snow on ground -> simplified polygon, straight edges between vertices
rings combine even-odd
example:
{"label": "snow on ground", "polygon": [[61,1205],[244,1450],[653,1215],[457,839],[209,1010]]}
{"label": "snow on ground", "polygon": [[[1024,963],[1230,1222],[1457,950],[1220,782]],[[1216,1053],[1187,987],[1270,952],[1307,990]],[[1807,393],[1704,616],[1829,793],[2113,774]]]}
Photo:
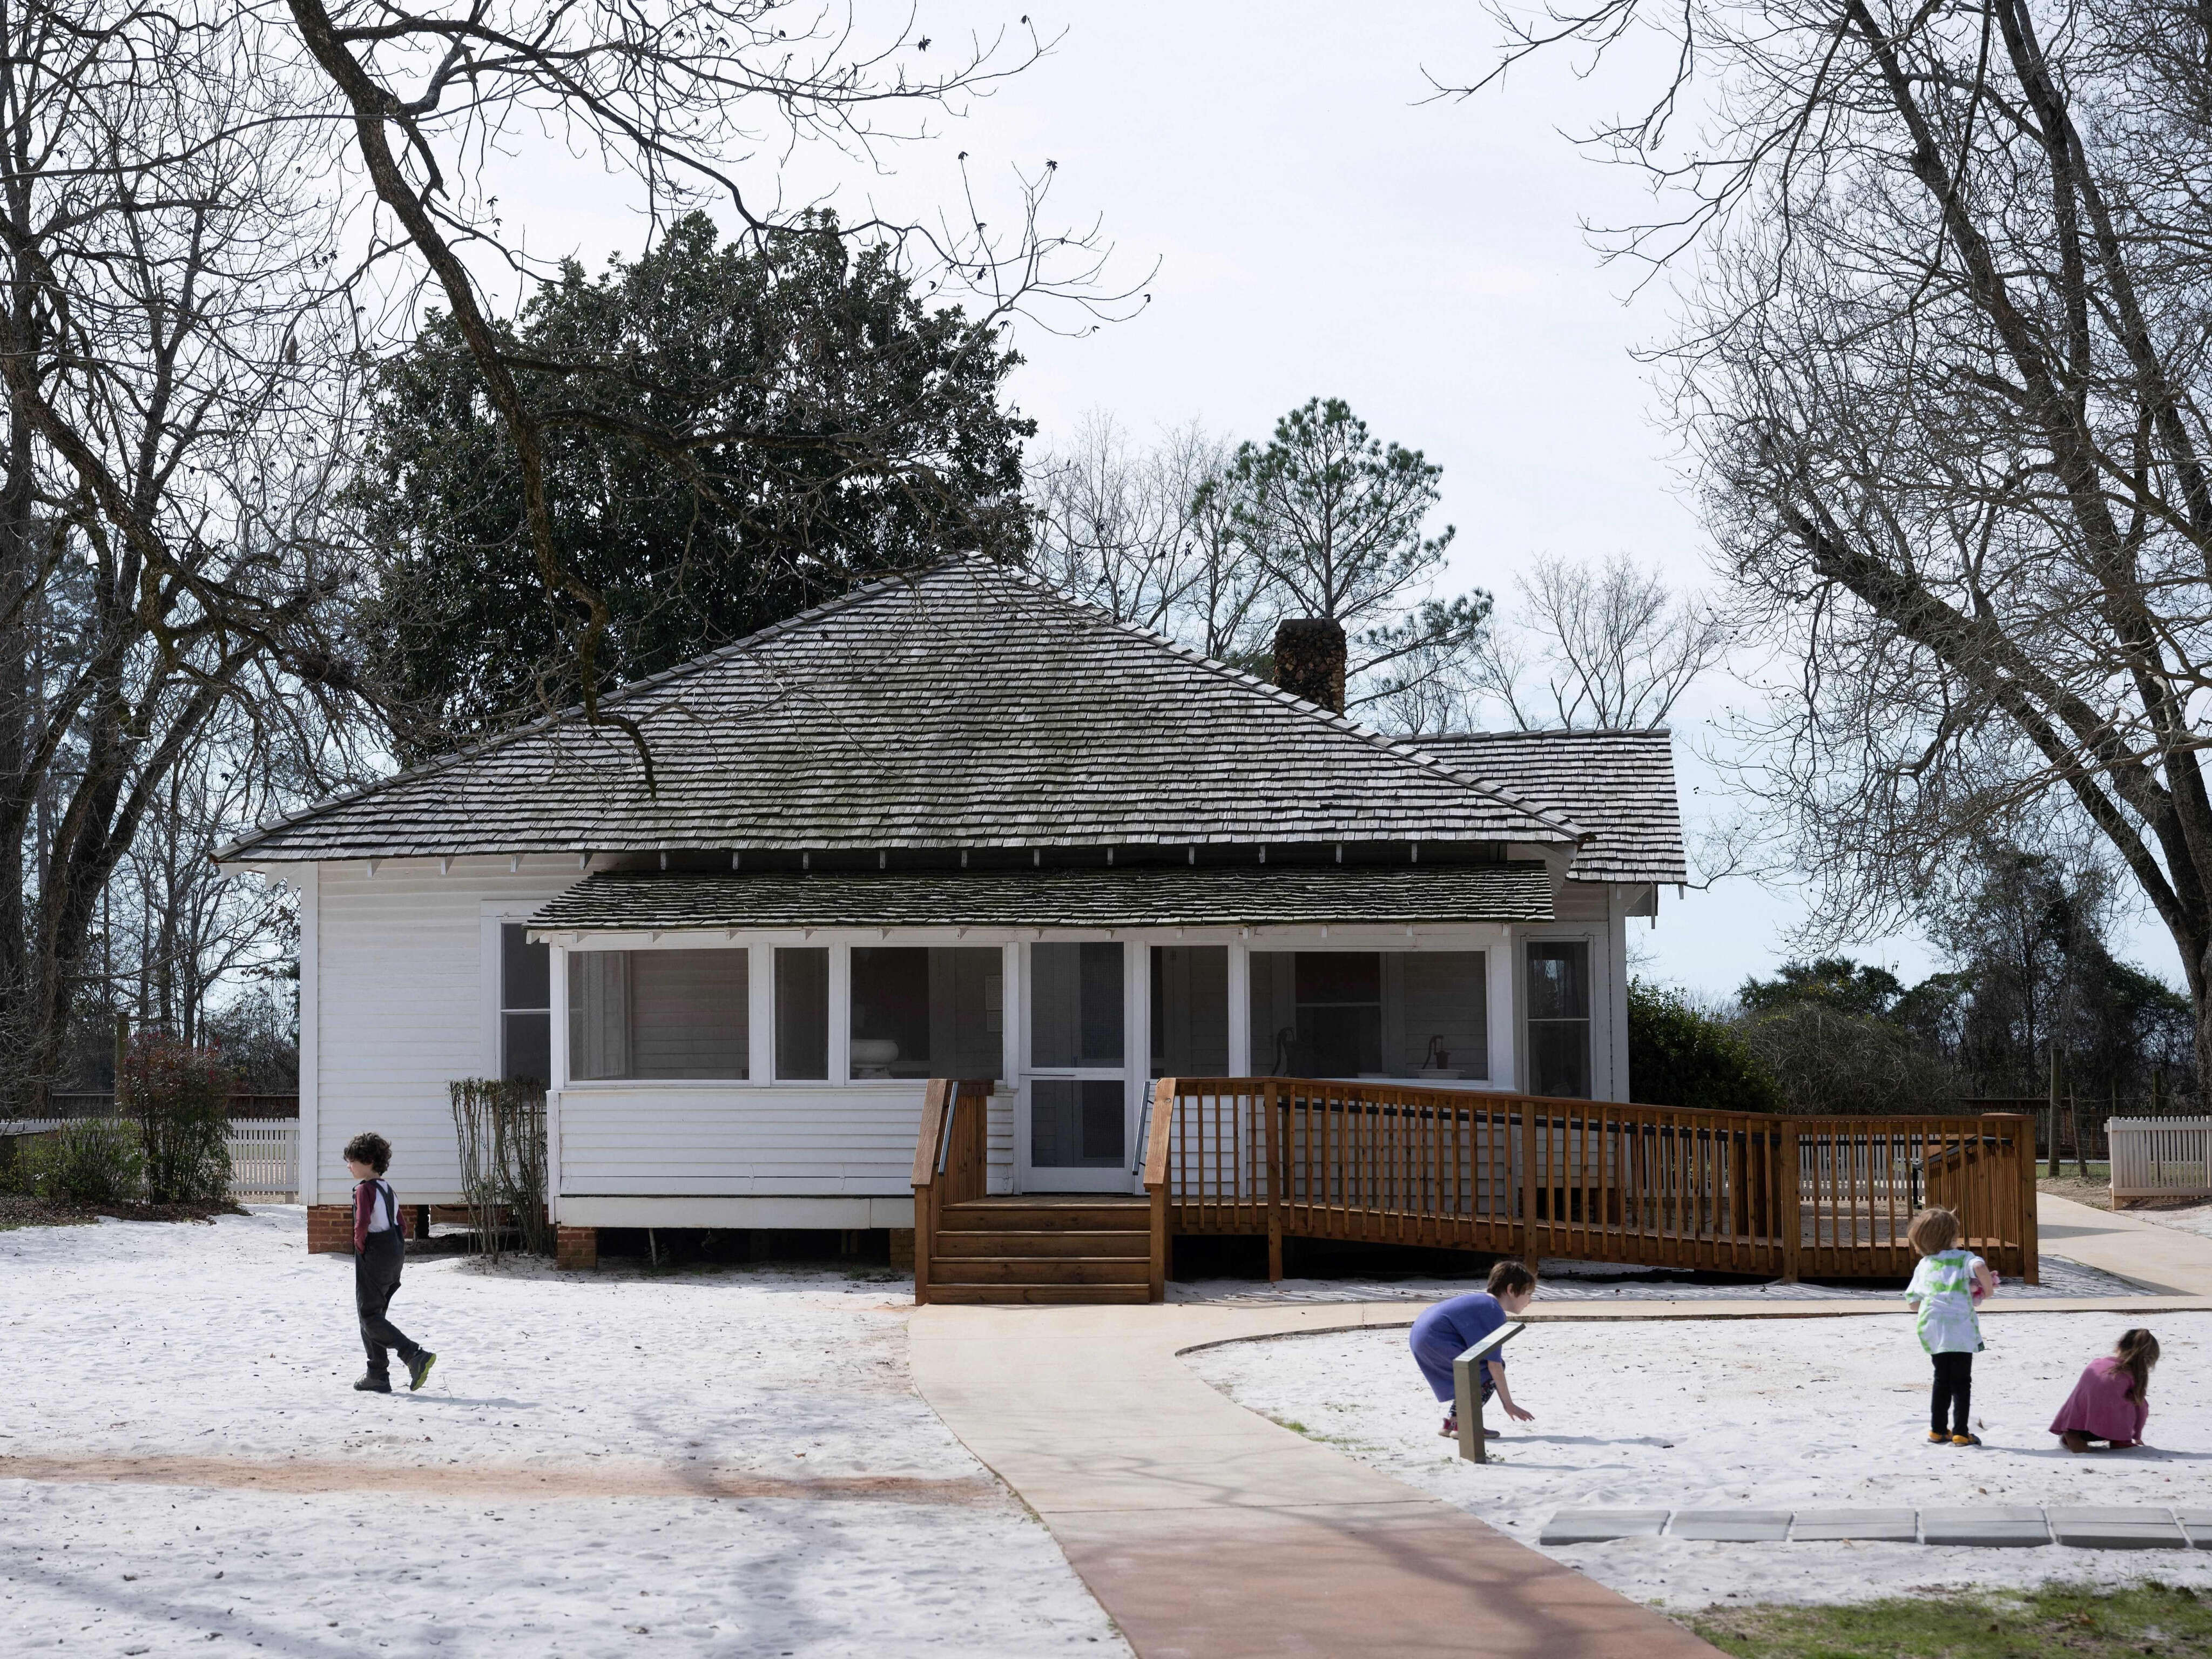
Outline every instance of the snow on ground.
{"label": "snow on ground", "polygon": [[[307,1255],[303,1212],[272,1206],[206,1226],[118,1223],[0,1234],[0,1624],[12,1653],[53,1645],[113,1654],[206,1653],[216,1638],[307,1656],[479,1654],[520,1638],[550,1656],[632,1653],[795,1656],[924,1652],[1018,1656],[1128,1651],[1045,1531],[956,1441],[909,1387],[906,1367],[907,1279],[768,1267],[653,1276],[619,1267],[558,1277],[540,1264],[427,1256],[410,1261],[392,1316],[441,1357],[422,1394],[361,1395],[349,1257]],[[100,1484],[148,1459],[196,1459],[187,1484]],[[383,1490],[331,1490],[355,1468],[374,1471]],[[559,1484],[558,1498],[530,1490],[542,1475]],[[685,1495],[715,1482],[735,1497]]]}
{"label": "snow on ground", "polygon": [[[1925,1442],[1929,1368],[1906,1314],[1711,1325],[1696,1320],[1534,1325],[1511,1346],[1509,1371],[1516,1402],[1536,1413],[1534,1423],[1506,1425],[1493,1402],[1489,1420],[1507,1431],[1484,1466],[1463,1462],[1437,1433],[1441,1415],[1410,1358],[1403,1328],[1242,1342],[1188,1353],[1186,1363],[1242,1404],[1308,1432],[1535,1546],[1542,1523],[1559,1508],[1618,1507],[1818,1509],[2032,1504],[2212,1506],[2212,1314],[2148,1316],[2165,1352],[2151,1389],[2150,1451],[2077,1456],[2061,1450],[2045,1427],[2081,1369],[2135,1321],[2113,1314],[2016,1315],[1987,1320],[1973,1382],[1980,1449],[1935,1448]],[[1734,1601],[1851,1601],[1933,1586],[2013,1587],[2058,1579],[2120,1582],[2147,1576],[2212,1589],[2212,1553],[1953,1548],[1882,1544],[1709,1544],[1661,1538],[1556,1548],[1547,1552],[1632,1597],[1684,1607]]]}
{"label": "snow on ground", "polygon": [[2135,1206],[2121,1212],[2130,1218],[2212,1237],[2212,1203],[2160,1210]]}

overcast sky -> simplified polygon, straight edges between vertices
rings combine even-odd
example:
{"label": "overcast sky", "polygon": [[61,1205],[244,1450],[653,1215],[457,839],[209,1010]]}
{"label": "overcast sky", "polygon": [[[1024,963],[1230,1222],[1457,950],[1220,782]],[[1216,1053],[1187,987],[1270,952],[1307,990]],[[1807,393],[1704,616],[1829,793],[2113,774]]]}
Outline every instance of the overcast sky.
{"label": "overcast sky", "polygon": [[[1565,136],[1632,101],[1655,52],[1582,80],[1565,57],[1520,67],[1505,84],[1464,102],[1429,100],[1425,70],[1449,83],[1477,77],[1492,62],[1495,33],[1476,6],[1250,3],[938,4],[923,0],[920,32],[933,36],[930,58],[1029,15],[1046,38],[1066,32],[1049,55],[924,143],[890,154],[890,178],[817,157],[801,162],[802,196],[835,179],[848,211],[871,198],[899,210],[954,198],[959,149],[979,186],[1003,209],[1010,169],[1058,162],[1050,208],[1069,223],[1099,218],[1125,278],[1152,275],[1142,314],[1076,339],[1025,326],[1012,396],[1052,441],[1092,410],[1108,410],[1139,435],[1195,417],[1232,436],[1264,437],[1275,417],[1314,395],[1344,397],[1379,436],[1421,449],[1443,467],[1442,520],[1456,525],[1452,581],[1509,596],[1516,571],[1540,552],[1595,560],[1624,550],[1687,586],[1706,582],[1706,541],[1687,498],[1650,374],[1634,353],[1667,336],[1671,298],[1662,283],[1630,300],[1636,271],[1602,265],[1581,226],[1629,220],[1650,207],[1634,175],[1585,158]],[[1782,959],[1798,905],[1740,881],[1663,902],[1647,972],[1708,991],[1724,991]],[[550,166],[508,191],[540,254],[574,250],[593,265],[641,234],[617,192]],[[1693,757],[1711,714],[1744,694],[1720,678],[1694,694],[1675,720],[1686,807],[1694,819],[1713,810],[1714,778]],[[1913,977],[1932,965],[1917,942],[1899,939],[1856,949]],[[2136,940],[2143,964],[2174,977],[2172,947],[2152,929]]]}

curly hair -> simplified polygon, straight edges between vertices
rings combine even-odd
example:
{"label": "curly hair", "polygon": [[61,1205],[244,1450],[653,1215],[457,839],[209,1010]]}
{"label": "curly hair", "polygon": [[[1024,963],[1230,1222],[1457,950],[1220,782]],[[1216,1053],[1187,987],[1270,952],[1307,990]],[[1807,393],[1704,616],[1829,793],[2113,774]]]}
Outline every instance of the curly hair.
{"label": "curly hair", "polygon": [[378,1176],[385,1175],[389,1166],[392,1152],[390,1143],[381,1135],[370,1132],[364,1132],[353,1137],[345,1146],[343,1154],[347,1159],[368,1164]]}

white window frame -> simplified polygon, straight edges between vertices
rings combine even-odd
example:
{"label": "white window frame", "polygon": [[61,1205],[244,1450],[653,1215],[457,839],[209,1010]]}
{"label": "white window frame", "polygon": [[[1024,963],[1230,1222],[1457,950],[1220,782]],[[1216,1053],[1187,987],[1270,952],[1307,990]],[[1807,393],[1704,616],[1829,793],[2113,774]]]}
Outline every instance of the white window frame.
{"label": "white window frame", "polygon": [[1594,928],[1547,927],[1523,931],[1515,943],[1513,966],[1521,992],[1516,999],[1516,1031],[1520,1042],[1517,1087],[1522,1093],[1533,1093],[1533,1079],[1528,1071],[1528,1039],[1527,954],[1528,947],[1550,943],[1580,943],[1585,947],[1588,1000],[1586,1063],[1590,1100],[1605,1101],[1612,1097],[1611,1077],[1601,1075],[1601,1064],[1608,1075],[1612,1069],[1610,1056],[1601,1042],[1603,1028],[1610,1024],[1610,1000],[1602,981],[1607,952],[1601,951],[1599,934]]}
{"label": "white window frame", "polygon": [[[502,927],[525,923],[546,902],[543,898],[523,901],[483,901],[480,915],[479,975],[483,1066],[478,1075],[495,1079],[504,1076],[504,1006]],[[565,1030],[558,1029],[554,1012],[565,1005],[565,982],[556,985],[549,978],[549,1042],[552,1056],[548,1089],[560,1088],[565,1056]],[[549,950],[549,976],[559,967],[560,949],[556,941]],[[546,942],[536,929],[528,933],[533,942]]]}

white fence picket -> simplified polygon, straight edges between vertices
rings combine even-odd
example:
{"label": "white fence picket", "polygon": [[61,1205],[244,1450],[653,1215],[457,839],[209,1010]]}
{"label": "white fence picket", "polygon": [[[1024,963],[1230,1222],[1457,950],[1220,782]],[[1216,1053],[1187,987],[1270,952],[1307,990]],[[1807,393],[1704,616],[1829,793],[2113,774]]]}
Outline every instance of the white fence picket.
{"label": "white fence picket", "polygon": [[2146,1198],[2212,1197],[2212,1117],[2176,1118],[2115,1118],[2107,1123],[2111,1152],[2110,1193],[2115,1204]]}
{"label": "white fence picket", "polygon": [[[230,1196],[242,1201],[298,1202],[299,1123],[295,1120],[233,1119],[225,1140],[233,1164]],[[23,1135],[53,1130],[88,1121],[82,1118],[0,1120],[0,1135]]]}

